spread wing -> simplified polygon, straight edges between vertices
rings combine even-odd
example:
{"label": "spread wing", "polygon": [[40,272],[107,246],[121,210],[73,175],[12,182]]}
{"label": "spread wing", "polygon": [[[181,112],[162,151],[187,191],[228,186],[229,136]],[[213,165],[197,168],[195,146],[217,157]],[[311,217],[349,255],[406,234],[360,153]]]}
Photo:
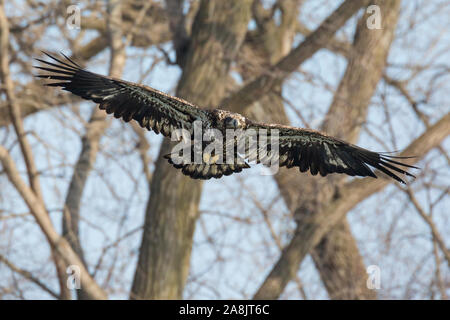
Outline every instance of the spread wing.
{"label": "spread wing", "polygon": [[[187,129],[193,135],[194,121],[201,120],[203,127],[213,127],[214,119],[211,113],[196,106],[184,100],[169,95],[149,87],[97,74],[85,70],[65,55],[64,61],[45,53],[53,62],[36,59],[46,66],[35,67],[48,73],[36,77],[58,81],[45,84],[48,86],[59,87],[85,99],[99,103],[99,107],[108,113],[127,122],[134,118],[141,126],[170,137],[175,129]],[[311,174],[315,175],[319,172],[323,177],[330,173],[344,173],[349,175],[368,176],[377,178],[369,166],[378,169],[398,181],[404,183],[396,174],[412,175],[399,167],[416,168],[402,163],[396,160],[402,158],[390,156],[385,153],[376,153],[314,131],[310,130],[278,125],[264,124],[248,121],[248,129],[255,129],[259,134],[262,129],[269,131],[276,129],[279,133],[279,152],[276,159],[269,159],[271,153],[263,152],[267,148],[250,148],[250,154],[244,153],[247,159],[265,163],[269,160],[278,160],[280,166],[297,167],[303,172],[310,170]],[[168,158],[175,168],[181,169],[184,174],[197,179],[219,178],[249,167],[247,163],[237,161],[233,163],[220,164],[210,160],[216,158],[216,154],[210,154],[199,163],[187,163],[175,164]],[[241,158],[236,150],[235,159]],[[235,149],[235,146],[228,146],[228,149]]]}
{"label": "spread wing", "polygon": [[[255,129],[258,133],[262,129],[267,130],[269,137],[270,131],[274,129],[278,130],[279,142],[279,152],[278,156],[279,166],[284,166],[288,168],[294,167],[298,167],[301,172],[310,171],[313,176],[319,173],[323,176],[332,173],[344,173],[351,176],[363,176],[377,177],[370,167],[375,168],[401,183],[406,183],[396,174],[400,174],[415,177],[400,167],[411,168],[418,168],[413,166],[402,163],[398,160],[407,158],[409,157],[398,157],[387,155],[387,153],[379,153],[370,151],[338,139],[323,134],[313,130],[303,129],[286,126],[266,124],[251,122],[248,126],[249,129]],[[264,162],[264,157],[259,146],[254,157],[259,162]],[[265,152],[266,164],[270,159],[270,153]],[[270,149],[270,138],[267,141]]]}
{"label": "spread wing", "polygon": [[[127,122],[134,118],[141,126],[170,137],[175,129],[185,129],[189,131],[191,140],[193,141],[194,121],[200,120],[203,127],[212,127],[213,116],[207,111],[201,109],[187,101],[169,95],[149,87],[93,73],[85,70],[69,58],[64,55],[64,61],[44,52],[53,62],[36,59],[45,65],[35,67],[46,72],[46,74],[37,75],[36,77],[53,80],[58,82],[47,83],[46,86],[59,87],[85,99],[98,103],[100,108],[113,115],[117,118],[121,118]],[[170,154],[165,156],[174,167],[181,170],[183,174],[195,179],[202,179],[219,178],[225,175],[229,175],[235,172],[239,172],[248,167],[247,163],[225,164],[216,163],[210,159],[216,159],[216,154],[200,156],[201,162],[196,164],[193,159],[180,163],[173,163]],[[190,148],[194,155],[194,144]],[[203,143],[202,152],[207,144]]]}
{"label": "spread wing", "polygon": [[53,62],[36,59],[45,65],[34,67],[47,72],[36,77],[53,80],[58,82],[47,83],[46,86],[59,87],[85,99],[99,103],[99,107],[115,117],[120,118],[127,122],[134,118],[141,126],[170,137],[174,129],[185,129],[192,132],[194,120],[202,120],[202,122],[209,123],[209,113],[186,101],[163,93],[147,86],[136,84],[86,71],[68,57],[63,61],[44,52]]}

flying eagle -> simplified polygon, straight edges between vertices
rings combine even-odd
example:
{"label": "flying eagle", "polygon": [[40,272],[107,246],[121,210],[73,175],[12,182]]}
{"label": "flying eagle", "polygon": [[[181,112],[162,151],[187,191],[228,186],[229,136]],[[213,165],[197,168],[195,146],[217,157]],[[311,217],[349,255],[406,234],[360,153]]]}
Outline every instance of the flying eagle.
{"label": "flying eagle", "polygon": [[[255,130],[258,134],[276,129],[278,134],[278,150],[277,160],[280,167],[298,167],[301,172],[309,171],[313,175],[325,176],[331,173],[344,173],[351,176],[367,176],[378,178],[370,167],[376,168],[401,183],[406,183],[397,174],[415,177],[400,167],[418,168],[398,161],[404,158],[367,150],[317,131],[289,126],[256,122],[239,114],[219,109],[206,110],[180,98],[174,97],[149,87],[89,72],[63,54],[64,61],[44,52],[53,62],[37,59],[45,65],[35,67],[50,73],[37,75],[37,77],[59,81],[45,84],[52,87],[59,87],[76,95],[99,104],[99,108],[127,122],[133,119],[143,127],[170,138],[177,129],[184,129],[193,137],[194,122],[199,121],[204,129],[216,129],[225,134],[226,129]],[[165,156],[173,166],[192,178],[197,179],[219,178],[242,170],[249,167],[248,163],[252,160],[264,163],[261,149],[258,145],[252,155],[239,156],[234,146],[226,145],[224,149],[232,150],[236,153],[235,162],[219,162],[215,154],[203,154],[200,162],[173,162],[170,154]],[[206,149],[204,144],[202,150]]]}

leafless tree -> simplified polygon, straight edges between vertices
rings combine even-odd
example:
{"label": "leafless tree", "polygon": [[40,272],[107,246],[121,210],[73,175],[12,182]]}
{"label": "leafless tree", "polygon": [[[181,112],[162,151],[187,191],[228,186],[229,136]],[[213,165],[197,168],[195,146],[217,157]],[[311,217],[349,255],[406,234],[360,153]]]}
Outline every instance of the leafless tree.
{"label": "leafless tree", "polygon": [[[450,293],[449,198],[450,71],[448,35],[450,6],[446,1],[348,0],[338,4],[333,1],[281,0],[140,0],[80,1],[74,6],[68,1],[18,1],[0,2],[0,297],[14,299],[46,298],[63,299],[178,299],[182,298],[331,299],[357,299],[398,298],[447,299]],[[337,174],[324,178],[282,168],[275,176],[259,176],[259,167],[224,179],[202,183],[184,176],[170,166],[162,156],[172,147],[170,143],[134,124],[113,120],[97,107],[63,91],[50,90],[33,77],[32,59],[42,56],[41,50],[67,53],[93,71],[148,84],[206,108],[219,106],[257,120],[313,128],[353,143],[380,150],[400,150],[400,155],[413,156],[408,163],[418,165],[417,178],[402,186],[379,174],[379,178],[350,179]],[[381,288],[371,286],[370,265],[379,270]],[[68,283],[80,279],[80,287],[75,289]]]}

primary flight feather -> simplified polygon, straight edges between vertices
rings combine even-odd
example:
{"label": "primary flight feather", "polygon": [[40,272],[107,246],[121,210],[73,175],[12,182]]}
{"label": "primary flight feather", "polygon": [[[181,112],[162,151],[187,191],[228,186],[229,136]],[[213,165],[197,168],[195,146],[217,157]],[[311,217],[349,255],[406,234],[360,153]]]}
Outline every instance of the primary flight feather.
{"label": "primary flight feather", "polygon": [[[47,86],[59,87],[85,99],[98,103],[100,108],[127,122],[133,119],[143,127],[170,138],[177,129],[185,129],[192,137],[194,133],[194,122],[199,121],[203,129],[217,129],[225,135],[226,129],[243,130],[253,130],[258,135],[276,130],[278,137],[278,153],[275,159],[280,167],[298,167],[301,172],[309,171],[314,175],[319,173],[323,176],[332,173],[344,173],[351,176],[368,176],[377,178],[370,167],[375,168],[401,183],[405,183],[399,174],[415,177],[403,168],[417,168],[398,161],[406,157],[397,157],[370,151],[317,131],[281,125],[255,122],[239,114],[220,109],[204,110],[185,100],[171,96],[147,86],[137,84],[87,71],[65,55],[63,60],[44,52],[53,62],[36,59],[45,65],[35,67],[48,73],[36,76],[43,79],[57,80],[57,82],[46,83]],[[239,138],[231,145],[226,143],[220,156],[224,160],[226,150],[233,150],[235,162],[217,161],[216,153],[202,154],[201,162],[174,162],[170,154],[165,156],[173,166],[192,178],[197,179],[219,178],[242,170],[249,167],[248,162],[254,160],[265,164],[264,158],[270,158],[258,143],[251,153],[239,154],[236,148]],[[208,143],[202,142],[201,152],[205,151]],[[269,138],[266,148],[271,149]]]}

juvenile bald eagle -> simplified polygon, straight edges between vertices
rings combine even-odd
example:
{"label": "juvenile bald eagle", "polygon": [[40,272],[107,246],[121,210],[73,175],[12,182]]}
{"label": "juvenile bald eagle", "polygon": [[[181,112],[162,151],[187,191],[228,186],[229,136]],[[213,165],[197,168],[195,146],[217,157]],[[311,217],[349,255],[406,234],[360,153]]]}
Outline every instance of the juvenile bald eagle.
{"label": "juvenile bald eagle", "polygon": [[[323,177],[330,173],[344,173],[351,176],[368,176],[377,178],[370,167],[376,168],[399,182],[405,183],[397,174],[415,177],[400,167],[417,168],[397,161],[405,158],[370,151],[317,131],[281,125],[260,123],[250,120],[239,114],[218,109],[206,110],[180,98],[174,97],[149,87],[93,73],[85,70],[65,55],[65,61],[45,53],[53,62],[36,59],[45,65],[36,67],[50,73],[37,75],[37,77],[59,81],[45,84],[48,86],[59,87],[76,95],[99,104],[99,108],[127,122],[133,119],[143,127],[170,138],[176,129],[185,129],[192,137],[194,133],[194,122],[199,121],[204,129],[217,129],[225,135],[225,129],[255,130],[259,134],[276,129],[279,137],[277,160],[280,167],[298,167],[301,172],[309,171],[313,175],[320,173]],[[219,178],[249,167],[248,160],[265,163],[259,144],[253,153],[242,156],[236,154],[235,161],[231,163],[218,162],[215,153],[203,154],[200,163],[175,163],[169,154],[165,156],[173,166],[192,178],[197,179]],[[225,145],[223,152],[228,148],[234,151],[236,146]],[[207,145],[202,143],[202,152]],[[267,148],[271,148],[269,141]]]}

